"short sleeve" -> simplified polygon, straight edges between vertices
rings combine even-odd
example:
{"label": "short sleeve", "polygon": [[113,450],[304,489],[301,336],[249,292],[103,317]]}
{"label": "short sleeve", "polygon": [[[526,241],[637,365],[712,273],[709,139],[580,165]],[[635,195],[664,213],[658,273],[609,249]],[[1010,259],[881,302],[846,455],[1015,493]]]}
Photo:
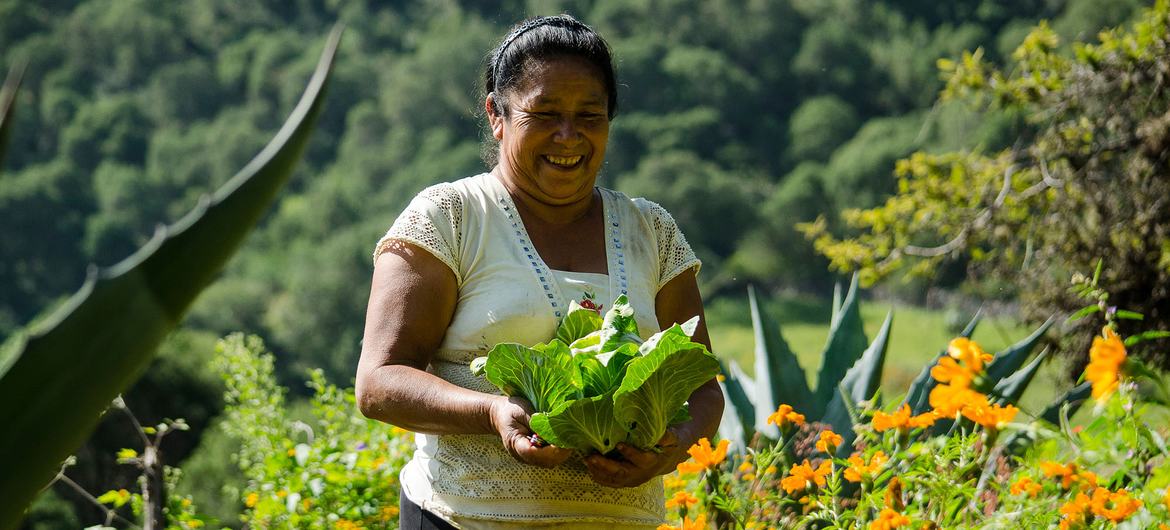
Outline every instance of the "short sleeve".
{"label": "short sleeve", "polygon": [[373,254],[374,260],[387,251],[394,241],[407,242],[425,250],[447,265],[454,273],[458,281],[462,284],[462,277],[459,270],[461,239],[461,230],[463,219],[463,201],[457,190],[449,184],[444,183],[429,187],[418,194],[398,217],[384,236],[378,241]]}
{"label": "short sleeve", "polygon": [[659,262],[659,279],[657,290],[661,288],[684,271],[693,269],[697,275],[702,263],[697,257],[673,218],[667,210],[659,205],[650,201],[646,201],[648,207],[646,211],[657,239]]}

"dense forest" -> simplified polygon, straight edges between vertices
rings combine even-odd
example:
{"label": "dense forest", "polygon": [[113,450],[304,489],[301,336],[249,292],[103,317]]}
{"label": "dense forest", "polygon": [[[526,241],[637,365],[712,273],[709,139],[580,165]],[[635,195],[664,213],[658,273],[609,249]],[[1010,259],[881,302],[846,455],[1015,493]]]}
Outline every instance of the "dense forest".
{"label": "dense forest", "polygon": [[[701,279],[705,297],[739,296],[748,281],[772,290],[823,293],[835,278],[794,225],[824,215],[832,226],[842,208],[874,206],[894,191],[893,162],[915,151],[992,150],[1012,144],[1023,126],[1015,115],[981,113],[959,104],[935,104],[941,83],[935,61],[981,47],[991,62],[1003,62],[1037,20],[1045,19],[1066,42],[1126,20],[1145,3],[1138,0],[1076,0],[880,0],[653,0],[453,2],[226,1],[87,0],[80,2],[0,0],[0,69],[27,63],[0,184],[0,336],[8,336],[62,300],[82,283],[89,263],[115,264],[148,239],[158,223],[175,220],[247,162],[270,138],[300,95],[330,26],[341,21],[346,30],[326,108],[308,151],[283,198],[219,281],[204,294],[146,377],[126,398],[147,418],[186,416],[198,435],[217,414],[221,389],[194,352],[209,352],[214,338],[239,329],[262,336],[278,357],[281,378],[300,381],[305,368],[321,367],[332,381],[348,386],[358,355],[374,243],[414,194],[427,185],[482,172],[483,124],[478,84],[485,55],[513,23],[533,14],[569,12],[601,31],[615,51],[620,85],[620,114],[613,123],[602,185],[658,201],[673,213],[705,264]],[[190,488],[204,489],[203,503],[214,510],[224,480],[212,470],[228,448],[208,442],[192,458]],[[118,447],[125,432],[111,418],[82,453],[83,460]],[[931,281],[954,288],[963,280],[962,267],[951,267]],[[175,460],[191,454],[200,438],[194,435],[170,449]],[[82,482],[109,484],[108,467],[96,466]]]}

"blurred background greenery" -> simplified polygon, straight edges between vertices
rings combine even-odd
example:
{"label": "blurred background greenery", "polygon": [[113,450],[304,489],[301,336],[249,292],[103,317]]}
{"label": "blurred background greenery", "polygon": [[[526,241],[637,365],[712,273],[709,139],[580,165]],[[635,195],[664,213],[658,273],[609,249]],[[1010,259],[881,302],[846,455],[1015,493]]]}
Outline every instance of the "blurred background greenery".
{"label": "blurred background greenery", "polygon": [[[302,397],[305,369],[319,367],[335,384],[350,386],[358,353],[374,243],[414,194],[425,186],[483,171],[478,81],[484,56],[511,24],[529,15],[568,11],[598,29],[614,47],[621,84],[621,113],[614,123],[601,184],[660,202],[674,214],[704,263],[701,281],[717,352],[751,369],[751,328],[744,288],[749,282],[772,295],[772,311],[807,371],[815,369],[828,324],[833,273],[792,225],[823,215],[835,226],[842,208],[874,206],[894,191],[893,162],[915,151],[939,152],[965,148],[1000,149],[1014,142],[1023,126],[1016,116],[980,113],[960,104],[935,104],[940,82],[935,60],[979,47],[1000,64],[1036,22],[1046,18],[1066,42],[1125,21],[1146,3],[1136,0],[1017,0],[687,0],[343,2],[337,0],[152,2],[144,0],[0,0],[0,68],[27,61],[0,183],[0,334],[7,336],[65,298],[83,282],[87,263],[117,263],[150,237],[155,224],[189,211],[197,197],[219,186],[263,146],[298,98],[329,27],[339,20],[347,26],[326,109],[304,159],[281,201],[218,281],[205,293],[126,400],[145,423],[183,416],[193,428],[171,438],[164,450],[169,462],[185,469],[184,488],[226,524],[236,524],[240,495],[222,488],[239,477],[216,419],[222,407],[222,386],[208,366],[216,338],[238,329],[260,335],[277,356],[277,377]],[[990,352],[1023,337],[1010,284],[970,280],[960,260],[928,279],[894,279],[869,292],[863,311],[870,337],[891,305],[898,307],[885,382],[900,390],[982,303],[994,310],[975,336]],[[112,417],[92,435],[70,476],[93,492],[133,481],[133,471],[116,466],[112,454],[133,438],[129,427]],[[26,528],[56,528],[93,524],[99,515],[67,489],[54,487],[40,500]]]}

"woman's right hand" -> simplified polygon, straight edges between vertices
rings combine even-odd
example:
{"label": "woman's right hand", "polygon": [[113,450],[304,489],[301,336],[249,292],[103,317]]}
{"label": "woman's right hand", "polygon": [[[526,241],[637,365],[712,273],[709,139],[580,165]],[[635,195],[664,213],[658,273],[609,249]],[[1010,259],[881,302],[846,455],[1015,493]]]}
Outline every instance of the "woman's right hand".
{"label": "woman's right hand", "polygon": [[532,412],[531,406],[525,399],[518,397],[499,396],[492,401],[490,413],[492,425],[498,433],[505,448],[516,460],[526,464],[547,468],[552,468],[561,464],[572,455],[572,450],[556,447],[551,445],[535,446],[530,439],[532,433],[529,423]]}

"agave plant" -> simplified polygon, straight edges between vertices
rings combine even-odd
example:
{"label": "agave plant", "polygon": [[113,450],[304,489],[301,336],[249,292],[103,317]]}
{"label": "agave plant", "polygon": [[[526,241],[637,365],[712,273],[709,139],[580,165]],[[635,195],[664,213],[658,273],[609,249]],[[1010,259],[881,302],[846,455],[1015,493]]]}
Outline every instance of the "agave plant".
{"label": "agave plant", "polygon": [[[272,203],[299,160],[324,102],[325,90],[340,37],[340,28],[330,34],[315,72],[299,103],[273,140],[233,178],[178,222],[159,229],[151,240],[130,257],[109,268],[92,267],[85,283],[59,310],[16,336],[11,350],[0,356],[0,461],[5,469],[0,475],[0,529],[15,528],[25,508],[58,471],[61,462],[84,441],[114,397],[135,381],[152,359],[159,343],[179,322],[198,294],[214,280],[226,263]],[[0,109],[0,134],[6,129],[6,106]]]}
{"label": "agave plant", "polygon": [[[858,297],[858,278],[855,274],[843,298],[839,287],[835,290],[830,328],[815,389],[809,388],[804,370],[780,333],[779,325],[767,315],[753,287],[748,290],[755,337],[755,378],[748,377],[734,361],[724,366],[723,390],[728,399],[719,434],[738,448],[746,448],[755,432],[772,440],[779,437],[778,427],[767,422],[768,416],[782,404],[788,404],[811,420],[827,424],[845,439],[838,446],[838,456],[847,456],[857,435],[853,427],[861,420],[857,407],[860,402],[876,399],[879,388],[893,316],[892,309],[872,342],[868,341],[863,330]],[[1028,363],[1031,353],[1052,324],[1050,319],[1027,337],[996,355],[988,366],[985,379],[989,395],[998,403],[1017,403],[1043,362],[1045,351]],[[947,352],[944,348],[912,383],[904,401],[916,415],[929,409],[928,395],[936,383],[930,375],[930,368]],[[1073,402],[1080,394],[1070,391],[1045,412],[1046,420],[1065,403]],[[981,317],[981,312],[976,314],[960,335],[969,339]]]}

